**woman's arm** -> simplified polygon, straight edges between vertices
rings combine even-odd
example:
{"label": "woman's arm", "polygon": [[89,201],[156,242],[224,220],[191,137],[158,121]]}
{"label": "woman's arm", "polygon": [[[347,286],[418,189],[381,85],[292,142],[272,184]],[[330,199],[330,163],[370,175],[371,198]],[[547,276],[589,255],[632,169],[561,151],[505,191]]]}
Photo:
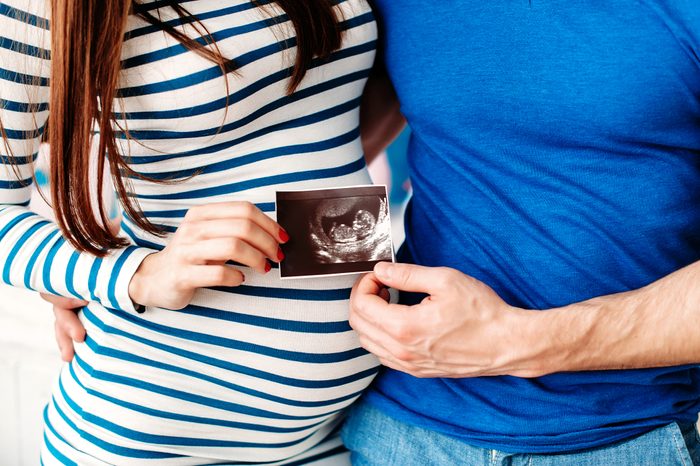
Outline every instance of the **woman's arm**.
{"label": "woman's arm", "polygon": [[41,134],[48,118],[49,84],[49,35],[46,22],[30,12],[10,8],[0,12],[0,34],[8,33],[8,38],[0,40],[0,94],[3,98],[0,117],[5,129],[0,150],[0,272],[5,283],[55,295],[99,303],[108,308],[136,312],[135,304],[179,310],[188,304],[198,288],[240,285],[244,278],[238,269],[226,265],[230,260],[248,266],[260,273],[268,273],[271,267],[268,260],[279,261],[283,258],[279,244],[289,239],[280,226],[249,202],[232,202],[204,205],[189,210],[178,229],[162,251],[134,246],[112,250],[107,256],[100,258],[78,251],[64,238],[56,224],[28,210],[31,193],[33,163],[39,148]]}
{"label": "woman's arm", "polygon": [[135,312],[135,307],[129,296],[128,289],[131,278],[143,259],[155,251],[133,246],[113,251],[104,258],[98,258],[78,251],[66,241],[56,224],[30,211],[27,207],[30,201],[33,172],[33,163],[37,156],[41,137],[49,114],[50,38],[45,12],[36,9],[45,7],[45,2],[28,2],[20,2],[26,10],[10,7],[0,12],[0,94],[0,120],[4,130],[0,144],[0,272],[2,281],[12,285],[63,296],[98,302],[107,307]]}
{"label": "woman's arm", "polygon": [[365,157],[368,164],[378,155],[400,134],[406,123],[405,119],[401,113],[398,99],[393,86],[382,64],[378,63],[367,82],[362,99],[361,108],[361,132]]}

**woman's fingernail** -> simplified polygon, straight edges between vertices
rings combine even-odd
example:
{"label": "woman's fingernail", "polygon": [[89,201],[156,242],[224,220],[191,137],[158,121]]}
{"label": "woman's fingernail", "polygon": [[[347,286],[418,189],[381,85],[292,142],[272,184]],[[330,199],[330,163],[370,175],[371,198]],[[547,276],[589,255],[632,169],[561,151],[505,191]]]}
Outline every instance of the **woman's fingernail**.
{"label": "woman's fingernail", "polygon": [[271,269],[272,268],[270,263],[266,261],[265,268],[265,273],[269,273]]}
{"label": "woman's fingernail", "polygon": [[289,241],[290,238],[287,232],[282,228],[280,228],[279,235],[281,241],[285,243]]}
{"label": "woman's fingernail", "polygon": [[278,248],[277,257],[278,261],[280,261],[281,262],[284,258],[285,256],[281,248]]}

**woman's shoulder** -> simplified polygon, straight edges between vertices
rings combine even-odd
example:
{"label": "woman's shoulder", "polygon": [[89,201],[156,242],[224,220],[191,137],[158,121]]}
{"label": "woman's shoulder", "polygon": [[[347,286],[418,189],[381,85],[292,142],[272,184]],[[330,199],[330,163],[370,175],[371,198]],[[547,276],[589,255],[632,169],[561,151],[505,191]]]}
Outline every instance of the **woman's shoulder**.
{"label": "woman's shoulder", "polygon": [[48,0],[1,0],[0,5],[0,78],[3,82],[3,92],[19,98],[21,91],[16,86],[27,82],[38,83],[48,79],[50,58],[49,5]]}
{"label": "woman's shoulder", "polygon": [[49,2],[45,0],[3,0],[0,4],[0,52],[4,50],[19,53],[23,55],[31,55],[46,58],[46,50],[50,48],[49,19]]}
{"label": "woman's shoulder", "polygon": [[0,20],[6,24],[15,23],[41,29],[48,29],[49,25],[50,9],[48,0],[3,0],[0,4]]}

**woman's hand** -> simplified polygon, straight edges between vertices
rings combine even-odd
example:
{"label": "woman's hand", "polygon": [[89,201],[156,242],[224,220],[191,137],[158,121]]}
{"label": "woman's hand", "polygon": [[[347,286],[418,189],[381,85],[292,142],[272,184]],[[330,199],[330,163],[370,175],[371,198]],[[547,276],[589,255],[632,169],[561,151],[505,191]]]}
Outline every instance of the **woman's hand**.
{"label": "woman's hand", "polygon": [[228,261],[233,261],[249,267],[260,273],[268,273],[271,268],[268,259],[278,262],[284,258],[279,245],[290,238],[282,228],[251,203],[247,202],[228,202],[195,207],[189,210],[180,226],[166,247],[161,251],[145,258],[129,284],[129,294],[134,302],[141,305],[177,310],[187,306],[198,288],[222,286],[239,286],[245,279],[242,271],[224,264]]}
{"label": "woman's hand", "polygon": [[77,315],[77,310],[87,305],[88,302],[76,299],[61,297],[44,293],[41,293],[41,297],[53,305],[53,310],[55,317],[55,334],[61,355],[62,361],[69,362],[73,359],[74,353],[74,342],[80,343],[85,340],[86,333],[85,329]]}

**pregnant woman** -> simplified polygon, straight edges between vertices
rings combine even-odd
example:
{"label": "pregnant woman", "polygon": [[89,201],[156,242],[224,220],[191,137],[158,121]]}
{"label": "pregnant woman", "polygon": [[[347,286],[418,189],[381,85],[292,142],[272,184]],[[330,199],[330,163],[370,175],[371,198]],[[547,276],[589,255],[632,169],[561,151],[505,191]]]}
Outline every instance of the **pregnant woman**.
{"label": "pregnant woman", "polygon": [[[347,322],[348,300],[354,277],[280,281],[270,264],[282,260],[279,245],[289,238],[274,220],[274,194],[277,189],[316,189],[369,183],[359,131],[359,101],[373,63],[377,30],[366,0],[328,0],[68,1],[12,0],[0,4],[0,164],[0,269],[4,283],[89,302],[79,314],[88,335],[61,374],[45,412],[43,464],[117,465],[292,464],[342,464],[347,461],[335,432],[344,411],[373,379],[378,362],[362,349]],[[56,224],[28,211],[34,159],[43,138],[50,143],[52,195]],[[93,216],[89,205],[107,163],[124,212],[119,235],[111,233],[104,210]],[[92,173],[88,165],[92,134],[98,130],[98,170]]]}

